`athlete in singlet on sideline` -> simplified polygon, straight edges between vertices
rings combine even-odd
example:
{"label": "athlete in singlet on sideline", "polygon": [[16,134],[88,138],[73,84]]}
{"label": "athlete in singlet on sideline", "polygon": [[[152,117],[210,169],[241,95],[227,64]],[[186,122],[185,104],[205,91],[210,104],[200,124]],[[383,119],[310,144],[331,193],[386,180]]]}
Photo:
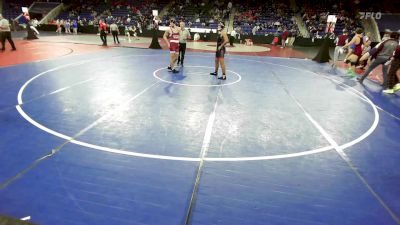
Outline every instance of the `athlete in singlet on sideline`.
{"label": "athlete in singlet on sideline", "polygon": [[357,28],[356,31],[356,33],[352,40],[350,42],[343,46],[343,48],[346,48],[351,45],[354,44],[355,46],[354,52],[348,57],[348,59],[350,62],[350,67],[347,72],[351,77],[355,77],[356,75],[355,71],[355,67],[358,63],[358,62],[362,55],[362,47],[363,41],[362,43],[363,37],[363,29],[359,28]]}
{"label": "athlete in singlet on sideline", "polygon": [[168,68],[169,72],[177,73],[180,72],[175,69],[175,65],[178,59],[179,53],[179,43],[180,33],[181,29],[175,25],[175,21],[171,19],[170,24],[170,29],[166,30],[163,37],[170,51],[170,64]]}
{"label": "athlete in singlet on sideline", "polygon": [[221,21],[218,26],[218,31],[219,33],[217,42],[217,46],[215,62],[215,71],[212,73],[209,74],[212,75],[217,76],[218,74],[219,65],[221,65],[222,71],[223,73],[221,77],[217,77],[219,78],[217,79],[226,80],[226,68],[225,64],[224,57],[226,50],[226,49],[225,45],[230,42],[229,41],[226,31],[224,29],[225,26]]}

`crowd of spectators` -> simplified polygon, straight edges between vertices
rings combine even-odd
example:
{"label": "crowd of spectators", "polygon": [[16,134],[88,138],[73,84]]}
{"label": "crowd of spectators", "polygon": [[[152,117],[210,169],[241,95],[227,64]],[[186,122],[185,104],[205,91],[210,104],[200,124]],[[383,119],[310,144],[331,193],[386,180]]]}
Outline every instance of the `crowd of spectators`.
{"label": "crowd of spectators", "polygon": [[[299,11],[301,13],[303,21],[312,38],[321,38],[325,37],[328,32],[335,34],[331,36],[342,35],[344,28],[351,33],[361,26],[359,15],[357,10],[348,10],[351,8],[359,8],[348,4],[331,0],[316,1],[310,0],[312,1],[305,1]],[[337,21],[335,25],[329,24],[327,21],[328,15],[336,15]]]}
{"label": "crowd of spectators", "polygon": [[284,31],[288,31],[290,36],[297,36],[299,33],[298,27],[295,22],[293,17],[293,13],[289,6],[289,2],[281,2],[270,0],[259,2],[251,2],[245,6],[239,2],[235,3],[235,7],[237,10],[235,14],[234,21],[234,25],[236,33],[246,35],[281,35]]}
{"label": "crowd of spectators", "polygon": [[160,10],[168,3],[163,3],[159,1],[151,0],[142,0],[138,1],[130,0],[123,0],[106,2],[98,0],[92,0],[81,3],[79,2],[73,3],[71,8],[67,11],[63,12],[55,19],[48,21],[48,24],[59,24],[63,27],[76,21],[79,26],[98,26],[100,20],[104,20],[108,24],[115,23],[119,26],[128,28],[134,27],[141,31],[144,27],[150,29],[153,24],[152,10],[156,9]]}
{"label": "crowd of spectators", "polygon": [[219,1],[202,1],[180,0],[176,0],[172,2],[167,14],[162,18],[161,25],[167,25],[170,19],[173,19],[186,22],[189,28],[207,28],[216,29],[218,25],[218,22],[222,22],[228,20],[232,7],[232,3],[223,0]]}

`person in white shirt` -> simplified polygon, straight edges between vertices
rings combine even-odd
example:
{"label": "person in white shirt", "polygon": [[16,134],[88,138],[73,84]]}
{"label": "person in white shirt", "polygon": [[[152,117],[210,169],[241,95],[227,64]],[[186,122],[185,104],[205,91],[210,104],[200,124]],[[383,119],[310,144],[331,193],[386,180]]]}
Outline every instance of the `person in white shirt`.
{"label": "person in white shirt", "polygon": [[184,62],[184,60],[186,49],[186,41],[189,39],[191,39],[191,35],[188,29],[185,29],[185,22],[180,22],[180,26],[181,30],[180,32],[179,47],[179,53],[178,60],[177,64],[183,66]]}
{"label": "person in white shirt", "polygon": [[256,34],[259,29],[258,25],[255,25],[252,30],[252,34],[255,35],[256,35]]}
{"label": "person in white shirt", "polygon": [[2,14],[0,14],[0,38],[2,46],[1,50],[4,51],[5,49],[5,40],[7,39],[11,46],[13,51],[17,50],[11,36],[11,31],[9,21],[2,16]]}
{"label": "person in white shirt", "polygon": [[137,26],[137,30],[139,33],[140,35],[142,32],[142,27],[140,22],[138,20],[137,24],[136,28]]}
{"label": "person in white shirt", "polygon": [[110,25],[110,31],[113,36],[114,41],[115,45],[116,43],[120,44],[120,42],[118,36],[120,32],[119,31],[118,25],[114,22]]}
{"label": "person in white shirt", "polygon": [[230,46],[234,47],[232,46],[235,46],[233,44],[236,38],[237,33],[236,32],[234,28],[230,33],[230,37],[229,38],[230,42]]}
{"label": "person in white shirt", "polygon": [[200,40],[200,34],[199,33],[195,33],[194,36],[194,41],[196,41]]}

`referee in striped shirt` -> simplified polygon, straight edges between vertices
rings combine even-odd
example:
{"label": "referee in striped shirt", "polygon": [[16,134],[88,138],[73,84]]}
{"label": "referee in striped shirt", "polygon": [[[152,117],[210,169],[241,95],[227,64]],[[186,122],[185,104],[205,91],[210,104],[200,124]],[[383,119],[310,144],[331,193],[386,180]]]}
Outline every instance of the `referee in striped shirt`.
{"label": "referee in striped shirt", "polygon": [[191,39],[191,35],[188,29],[185,29],[185,22],[180,22],[180,29],[181,27],[179,42],[179,55],[177,64],[183,66],[184,62],[184,58],[186,50],[186,40]]}

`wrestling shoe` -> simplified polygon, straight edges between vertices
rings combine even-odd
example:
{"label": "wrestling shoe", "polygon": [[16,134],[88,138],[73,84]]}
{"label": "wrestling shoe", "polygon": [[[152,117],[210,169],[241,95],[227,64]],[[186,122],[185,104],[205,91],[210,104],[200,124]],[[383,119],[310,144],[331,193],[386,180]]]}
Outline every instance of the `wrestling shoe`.
{"label": "wrestling shoe", "polygon": [[350,69],[348,70],[347,70],[346,74],[351,78],[357,77],[356,76],[355,72]]}
{"label": "wrestling shoe", "polygon": [[395,90],[394,92],[394,89],[387,89],[382,91],[384,92],[382,93],[389,94],[394,94]]}
{"label": "wrestling shoe", "polygon": [[400,83],[396,84],[393,88],[394,92],[400,91]]}
{"label": "wrestling shoe", "polygon": [[222,76],[217,78],[221,80],[226,80],[226,75],[224,75]]}

